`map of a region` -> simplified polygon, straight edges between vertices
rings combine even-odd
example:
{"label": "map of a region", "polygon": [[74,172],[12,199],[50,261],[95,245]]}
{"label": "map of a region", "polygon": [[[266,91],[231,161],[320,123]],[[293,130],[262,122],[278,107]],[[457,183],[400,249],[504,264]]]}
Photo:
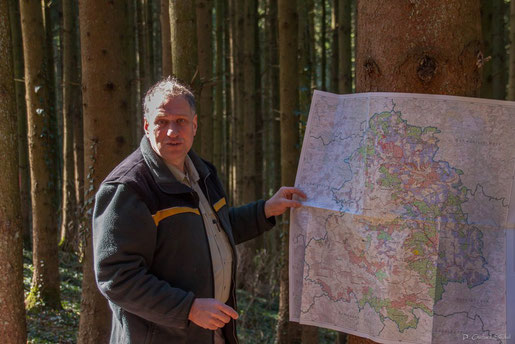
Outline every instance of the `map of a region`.
{"label": "map of a region", "polygon": [[292,321],[333,329],[369,338],[381,343],[515,343],[515,271],[513,253],[515,242],[514,207],[509,207],[513,192],[515,161],[515,103],[459,97],[383,93],[339,95],[315,91],[312,102],[295,184],[309,195],[303,207],[292,211],[290,233],[290,317]]}

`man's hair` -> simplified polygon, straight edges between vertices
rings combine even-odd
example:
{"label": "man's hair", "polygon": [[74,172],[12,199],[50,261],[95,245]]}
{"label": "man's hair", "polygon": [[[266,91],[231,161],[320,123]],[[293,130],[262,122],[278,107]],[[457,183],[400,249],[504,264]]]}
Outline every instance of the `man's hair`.
{"label": "man's hair", "polygon": [[145,118],[147,118],[151,110],[159,107],[163,102],[171,99],[177,96],[183,96],[189,104],[193,114],[196,113],[195,97],[188,87],[180,83],[176,78],[168,76],[168,77],[162,79],[155,84],[147,91],[143,101],[143,109]]}

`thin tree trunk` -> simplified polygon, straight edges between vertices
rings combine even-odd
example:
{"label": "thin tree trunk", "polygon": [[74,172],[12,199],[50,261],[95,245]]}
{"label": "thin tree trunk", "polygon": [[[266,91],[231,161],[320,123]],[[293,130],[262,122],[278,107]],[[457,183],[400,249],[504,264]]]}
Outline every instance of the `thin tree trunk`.
{"label": "thin tree trunk", "polygon": [[0,178],[0,236],[0,277],[0,301],[0,336],[6,344],[21,344],[26,342],[27,337],[25,315],[23,281],[23,243],[20,201],[18,183],[18,148],[17,135],[16,96],[13,78],[13,71],[12,50],[9,19],[9,9],[7,4],[4,0],[0,5],[0,50],[2,57],[0,61],[0,155],[3,159],[2,166],[2,178]]}
{"label": "thin tree trunk", "polygon": [[493,4],[493,0],[480,0],[481,23],[482,31],[482,51],[483,55],[486,60],[482,69],[482,83],[480,91],[481,98],[492,98],[493,85],[492,72],[492,34]]}
{"label": "thin tree trunk", "polygon": [[63,10],[63,121],[63,173],[62,196],[62,213],[61,236],[60,246],[64,251],[73,252],[78,249],[77,235],[76,204],[77,199],[74,174],[74,167],[73,136],[74,128],[73,119],[79,117],[75,114],[79,111],[79,86],[78,69],[75,42],[77,41],[76,32],[76,18],[73,9],[73,0],[62,0]]}
{"label": "thin tree trunk", "polygon": [[510,42],[509,65],[509,86],[508,99],[513,101],[515,98],[515,1],[511,1],[510,4]]}
{"label": "thin tree trunk", "polygon": [[160,25],[161,23],[161,38],[162,60],[162,76],[165,77],[172,75],[172,68],[171,45],[170,28],[169,5],[169,0],[161,0]]}
{"label": "thin tree trunk", "polygon": [[213,162],[221,171],[222,176],[225,176],[225,170],[222,163],[222,147],[225,141],[222,140],[223,135],[223,121],[224,101],[223,97],[224,85],[224,71],[223,67],[224,61],[224,24],[226,19],[224,15],[225,1],[217,1],[215,11],[216,34],[215,36],[216,42],[215,69],[216,73],[215,94],[215,108],[213,122]]}
{"label": "thin tree trunk", "polygon": [[331,39],[332,43],[331,46],[331,65],[330,88],[331,92],[338,93],[339,77],[339,42],[338,37],[339,27],[338,16],[340,4],[339,5],[340,0],[332,0],[331,23]]}
{"label": "thin tree trunk", "polygon": [[212,42],[213,38],[212,31],[212,16],[213,0],[196,0],[197,32],[202,33],[197,37],[198,47],[198,68],[200,80],[200,92],[198,103],[200,107],[197,111],[199,128],[197,133],[200,133],[201,147],[200,152],[202,157],[210,161],[213,159],[213,85],[212,77],[213,61],[213,53]]}
{"label": "thin tree trunk", "polygon": [[22,38],[20,20],[19,1],[8,1],[11,33],[11,39],[13,51],[13,62],[17,112],[18,153],[19,172],[20,184],[20,193],[23,241],[26,248],[30,249],[32,244],[30,205],[30,179],[28,155],[27,132],[27,121],[25,97],[24,77],[23,54]]}
{"label": "thin tree trunk", "polygon": [[[279,48],[280,106],[281,134],[281,184],[286,185],[293,185],[297,166],[299,133],[298,126],[298,118],[295,114],[298,109],[298,67],[297,63],[298,31],[297,0],[278,0],[278,9]],[[289,218],[289,211],[283,217],[281,245],[281,262],[279,308],[276,343],[289,343],[290,333],[293,326],[289,326],[288,297],[289,288],[288,269],[289,221],[283,221]]]}
{"label": "thin tree trunk", "polygon": [[60,299],[57,245],[57,226],[55,213],[56,205],[56,191],[57,187],[53,173],[54,167],[55,148],[49,103],[49,89],[52,85],[48,82],[46,64],[47,63],[45,42],[45,35],[41,2],[22,0],[20,4],[25,66],[25,82],[28,123],[28,140],[31,182],[31,188],[33,223],[33,261],[34,269],[31,290],[27,298],[26,305],[28,309],[41,305],[55,309],[60,308]]}
{"label": "thin tree trunk", "polygon": [[[173,74],[181,81],[189,85],[194,93],[197,100],[200,99],[200,80],[198,67],[197,40],[196,10],[194,1],[186,0],[175,0],[170,2],[170,14],[172,57]],[[194,151],[200,152],[201,148],[200,144],[202,139],[199,131],[196,136],[193,146]]]}
{"label": "thin tree trunk", "polygon": [[[134,52],[130,51],[132,34],[130,28],[131,19],[128,14],[129,8],[127,1],[116,0],[111,2],[80,1],[79,6],[79,15],[81,31],[83,82],[83,96],[85,164],[85,172],[87,176],[85,181],[86,195],[85,193],[86,214],[90,214],[95,194],[101,182],[107,175],[131,151],[131,128],[129,118],[136,115],[130,111],[131,83],[130,69],[131,65],[130,57]],[[110,334],[110,312],[106,300],[99,292],[96,286],[93,270],[92,243],[90,230],[91,226],[91,218],[87,217],[84,236],[84,250],[81,310],[78,339],[78,344],[93,343],[108,343]]]}
{"label": "thin tree trunk", "polygon": [[352,59],[351,42],[351,0],[336,0],[339,2],[337,18],[338,24],[338,48],[339,52],[338,65],[339,63],[338,72],[338,93],[352,93],[352,64],[351,57]]}
{"label": "thin tree trunk", "polygon": [[505,41],[504,18],[504,0],[493,0],[492,34],[492,98],[504,100],[506,96],[506,56]]}
{"label": "thin tree trunk", "polygon": [[325,91],[327,88],[327,51],[326,47],[327,21],[326,0],[321,0],[321,34],[320,38],[321,52],[321,62],[320,66],[321,70],[321,89]]}

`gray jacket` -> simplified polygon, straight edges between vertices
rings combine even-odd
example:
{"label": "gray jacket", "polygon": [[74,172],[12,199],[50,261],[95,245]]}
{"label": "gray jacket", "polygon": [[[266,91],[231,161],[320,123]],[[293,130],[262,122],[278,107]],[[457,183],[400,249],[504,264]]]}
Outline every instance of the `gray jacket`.
{"label": "gray jacket", "polygon": [[[213,274],[209,246],[202,219],[198,210],[198,196],[192,189],[177,181],[161,159],[152,149],[147,139],[143,138],[140,147],[115,168],[102,184],[97,194],[93,217],[94,268],[99,289],[108,300],[113,312],[111,343],[213,343],[213,332],[199,327],[187,319],[194,298],[214,298]],[[214,210],[235,252],[235,244],[251,239],[273,227],[275,219],[266,219],[264,213],[264,200],[236,208],[228,208],[226,196],[213,166],[191,151],[189,155],[200,175],[199,184]],[[233,320],[222,329],[227,343],[237,343],[235,324]],[[233,272],[231,296],[227,304],[236,308],[235,285],[236,255],[233,256]]]}

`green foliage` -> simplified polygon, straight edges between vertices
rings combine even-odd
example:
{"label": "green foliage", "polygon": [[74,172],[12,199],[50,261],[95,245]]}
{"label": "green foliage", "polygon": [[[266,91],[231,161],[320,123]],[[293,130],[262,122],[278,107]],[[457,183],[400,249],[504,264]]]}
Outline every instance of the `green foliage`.
{"label": "green foliage", "polygon": [[30,299],[35,300],[35,307],[27,312],[27,317],[28,343],[32,344],[55,343],[75,343],[79,323],[80,303],[82,273],[80,264],[77,257],[73,254],[60,252],[61,298],[62,310],[48,310],[38,306],[37,290],[31,290],[31,280],[33,271],[32,260],[32,253],[24,249],[24,283],[26,298],[28,302]]}

